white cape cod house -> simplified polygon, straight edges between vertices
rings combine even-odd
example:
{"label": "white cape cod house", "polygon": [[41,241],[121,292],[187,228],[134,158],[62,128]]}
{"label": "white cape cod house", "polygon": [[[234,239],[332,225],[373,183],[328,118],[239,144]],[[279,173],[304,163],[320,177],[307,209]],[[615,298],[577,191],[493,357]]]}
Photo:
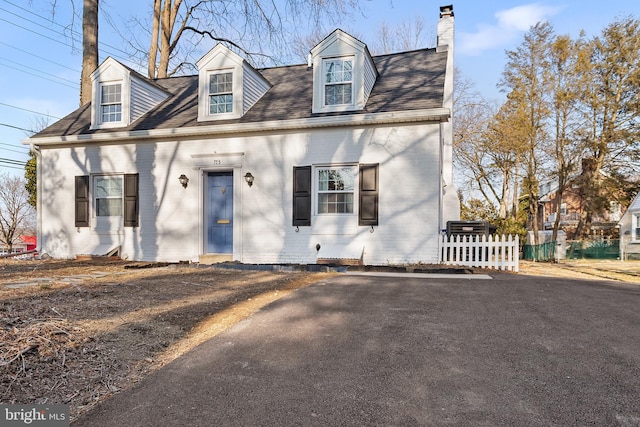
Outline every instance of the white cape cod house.
{"label": "white cape cod house", "polygon": [[284,263],[307,264],[348,259],[371,265],[438,262],[441,231],[449,220],[459,220],[459,203],[452,177],[453,13],[451,6],[441,7],[437,47],[372,57],[365,43],[337,29],[311,50],[309,64],[258,69],[222,45],[217,45],[197,63],[199,75],[150,80],[108,57],[93,74],[92,101],[24,142],[31,145],[38,158],[38,251],[55,258],[115,254],[129,260],[201,262],[231,260],[247,263]]}

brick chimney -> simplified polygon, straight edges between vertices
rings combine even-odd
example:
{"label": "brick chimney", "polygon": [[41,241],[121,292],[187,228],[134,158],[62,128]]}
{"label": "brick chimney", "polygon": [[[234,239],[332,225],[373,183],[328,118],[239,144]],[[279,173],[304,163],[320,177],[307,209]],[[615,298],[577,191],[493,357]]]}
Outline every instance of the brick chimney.
{"label": "brick chimney", "polygon": [[442,51],[447,50],[443,47],[447,46],[449,50],[453,50],[454,42],[454,20],[453,5],[440,6],[440,16],[437,27],[437,50]]}
{"label": "brick chimney", "polygon": [[447,57],[442,106],[451,111],[451,118],[446,122],[441,123],[441,145],[442,159],[441,174],[442,178],[441,209],[440,225],[446,224],[447,220],[460,220],[460,204],[453,180],[453,126],[454,114],[453,107],[454,63],[454,22],[453,5],[440,7],[440,17],[437,27],[437,41],[436,52]]}

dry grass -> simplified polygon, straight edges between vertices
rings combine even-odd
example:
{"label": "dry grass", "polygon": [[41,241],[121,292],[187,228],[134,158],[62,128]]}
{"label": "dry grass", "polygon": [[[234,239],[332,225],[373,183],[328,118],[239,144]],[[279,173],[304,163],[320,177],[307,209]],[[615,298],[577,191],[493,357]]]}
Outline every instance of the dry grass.
{"label": "dry grass", "polygon": [[[69,262],[55,261],[14,261],[2,260],[0,267],[0,403],[55,403],[70,404],[72,419],[99,401],[125,388],[199,344],[225,330],[272,301],[322,278],[322,274],[236,271],[188,266],[153,266],[149,268],[129,268],[149,265],[124,262],[102,261]],[[26,284],[16,289],[10,288],[18,283]]]}

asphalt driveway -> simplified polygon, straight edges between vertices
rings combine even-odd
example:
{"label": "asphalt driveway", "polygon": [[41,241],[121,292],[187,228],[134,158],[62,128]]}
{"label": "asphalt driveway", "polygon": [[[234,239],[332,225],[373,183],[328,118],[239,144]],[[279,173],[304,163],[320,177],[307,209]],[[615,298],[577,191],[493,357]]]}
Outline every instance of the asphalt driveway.
{"label": "asphalt driveway", "polygon": [[492,280],[469,280],[464,276],[456,278],[378,277],[341,275],[291,294],[163,368],[139,384],[101,404],[78,420],[74,426],[403,426],[419,425],[502,426],[640,426],[640,285],[504,274],[495,274]]}

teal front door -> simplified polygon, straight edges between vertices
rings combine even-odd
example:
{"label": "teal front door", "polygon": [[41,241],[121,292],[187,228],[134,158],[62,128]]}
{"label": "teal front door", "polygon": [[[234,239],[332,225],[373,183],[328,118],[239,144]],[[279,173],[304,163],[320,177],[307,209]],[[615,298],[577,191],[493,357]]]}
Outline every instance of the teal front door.
{"label": "teal front door", "polygon": [[226,253],[231,254],[233,251],[233,172],[221,172],[219,173],[209,173],[207,181],[207,202],[208,206],[207,227],[207,253]]}

